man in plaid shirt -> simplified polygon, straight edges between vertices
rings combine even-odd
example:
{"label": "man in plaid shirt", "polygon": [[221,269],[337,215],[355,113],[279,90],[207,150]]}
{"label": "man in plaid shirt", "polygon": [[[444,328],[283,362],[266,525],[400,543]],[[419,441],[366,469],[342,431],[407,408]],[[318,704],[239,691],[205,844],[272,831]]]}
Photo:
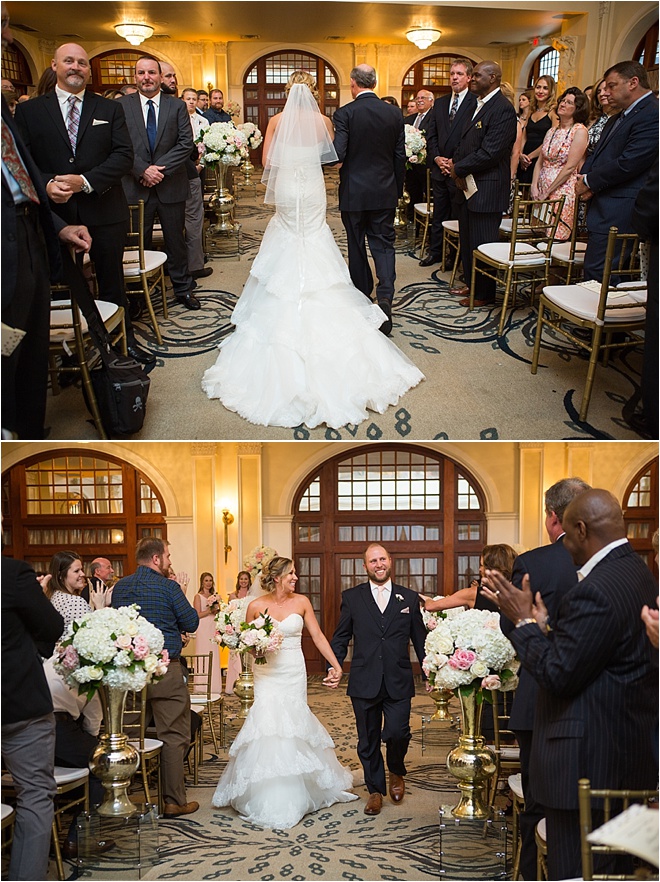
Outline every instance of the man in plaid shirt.
{"label": "man in plaid shirt", "polygon": [[170,663],[166,676],[158,682],[147,687],[147,697],[152,710],[158,739],[164,742],[161,755],[162,785],[165,817],[174,817],[195,812],[200,807],[196,801],[188,802],[185,788],[184,761],[191,739],[190,698],[184,677],[184,670],[179,661],[182,648],[181,632],[196,632],[199,622],[198,614],[189,602],[179,584],[168,577],[170,570],[170,554],[167,542],[156,538],[146,538],[139,541],[136,550],[137,572],[118,581],[113,589],[112,604],[114,608],[136,604],[140,607],[141,615],[162,631],[164,638],[164,647],[169,652]]}

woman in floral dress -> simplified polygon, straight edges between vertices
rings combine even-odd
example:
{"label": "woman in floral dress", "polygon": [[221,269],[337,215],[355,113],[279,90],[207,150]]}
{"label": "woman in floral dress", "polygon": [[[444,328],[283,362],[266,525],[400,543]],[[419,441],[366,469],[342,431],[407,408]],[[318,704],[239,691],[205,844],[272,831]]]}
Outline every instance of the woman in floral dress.
{"label": "woman in floral dress", "polygon": [[588,141],[588,134],[584,123],[588,119],[589,105],[586,95],[574,86],[562,93],[557,106],[559,126],[549,130],[544,139],[539,160],[536,165],[532,181],[531,192],[532,199],[544,199],[566,197],[560,221],[557,228],[556,239],[563,240],[568,239],[571,234],[576,196],[575,189],[578,172],[584,157]]}

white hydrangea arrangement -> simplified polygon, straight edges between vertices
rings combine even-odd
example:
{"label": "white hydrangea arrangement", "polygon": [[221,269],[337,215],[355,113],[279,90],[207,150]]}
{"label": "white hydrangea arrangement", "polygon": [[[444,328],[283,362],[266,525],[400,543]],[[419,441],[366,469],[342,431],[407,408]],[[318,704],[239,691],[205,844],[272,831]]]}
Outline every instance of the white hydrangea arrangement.
{"label": "white hydrangea arrangement", "polygon": [[435,623],[429,631],[425,643],[424,671],[435,688],[455,690],[461,687],[469,687],[478,689],[510,691],[516,688],[518,681],[519,662],[515,657],[514,647],[501,631],[499,621],[499,613],[475,609],[454,609],[441,613],[433,614]]}
{"label": "white hydrangea arrangement", "polygon": [[411,125],[407,124],[404,126],[406,158],[408,167],[423,165],[426,161],[426,139],[423,133]]}
{"label": "white hydrangea arrangement", "polygon": [[120,609],[105,608],[89,613],[73,623],[71,632],[57,646],[54,668],[64,679],[68,685],[91,698],[101,685],[128,691],[139,691],[150,683],[160,679],[166,674],[169,663],[168,651],[164,647],[163,633],[139,613],[140,607],[134,604]]}
{"label": "white hydrangea arrangement", "polygon": [[263,143],[263,136],[259,128],[254,124],[250,122],[247,122],[237,126],[238,130],[243,132],[247,140],[247,146],[249,150],[255,150]]}
{"label": "white hydrangea arrangement", "polygon": [[256,664],[266,664],[266,654],[275,651],[281,646],[283,636],[276,623],[266,611],[248,624],[245,620],[245,609],[237,606],[232,608],[232,604],[239,604],[249,599],[237,600],[224,604],[216,618],[217,629],[215,636],[218,643],[240,652],[254,652]]}
{"label": "white hydrangea arrangement", "polygon": [[204,151],[199,160],[201,165],[206,166],[221,162],[227,165],[238,166],[248,157],[247,136],[231,122],[217,122],[200,132],[197,142],[203,145]]}
{"label": "white hydrangea arrangement", "polygon": [[277,551],[272,547],[260,545],[254,548],[249,554],[244,557],[243,564],[244,569],[253,576],[257,573],[261,573],[265,565],[277,555]]}

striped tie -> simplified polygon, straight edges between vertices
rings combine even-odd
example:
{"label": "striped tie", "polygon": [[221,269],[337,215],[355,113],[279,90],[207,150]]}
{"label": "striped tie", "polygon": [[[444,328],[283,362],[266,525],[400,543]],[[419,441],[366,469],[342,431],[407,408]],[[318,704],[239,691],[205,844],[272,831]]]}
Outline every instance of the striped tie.
{"label": "striped tie", "polygon": [[68,99],[69,108],[67,118],[67,130],[72,150],[75,155],[78,132],[80,121],[80,110],[78,106],[78,97],[72,94]]}
{"label": "striped tie", "polygon": [[2,147],[1,151],[2,159],[8,170],[19,186],[21,191],[26,198],[35,203],[40,203],[34,186],[24,165],[16,147],[13,137],[4,119],[1,122]]}
{"label": "striped tie", "polygon": [[452,123],[457,112],[458,106],[458,102],[459,98],[458,94],[455,94],[452,103],[450,110],[449,119],[450,123]]}

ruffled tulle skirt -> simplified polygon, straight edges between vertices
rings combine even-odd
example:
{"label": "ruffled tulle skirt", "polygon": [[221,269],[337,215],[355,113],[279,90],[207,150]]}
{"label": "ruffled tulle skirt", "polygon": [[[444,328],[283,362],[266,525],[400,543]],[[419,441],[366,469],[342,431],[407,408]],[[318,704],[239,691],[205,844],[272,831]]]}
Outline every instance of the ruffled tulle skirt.
{"label": "ruffled tulle skirt", "polygon": [[209,398],[218,398],[228,408],[254,424],[293,427],[304,424],[312,428],[324,423],[333,428],[363,422],[370,410],[382,413],[424,377],[417,367],[378,329],[386,318],[383,312],[352,285],[347,268],[326,222],[297,227],[276,214],[267,227],[262,245],[231,319],[237,329],[221,345],[217,363],[205,372],[201,386]]}

